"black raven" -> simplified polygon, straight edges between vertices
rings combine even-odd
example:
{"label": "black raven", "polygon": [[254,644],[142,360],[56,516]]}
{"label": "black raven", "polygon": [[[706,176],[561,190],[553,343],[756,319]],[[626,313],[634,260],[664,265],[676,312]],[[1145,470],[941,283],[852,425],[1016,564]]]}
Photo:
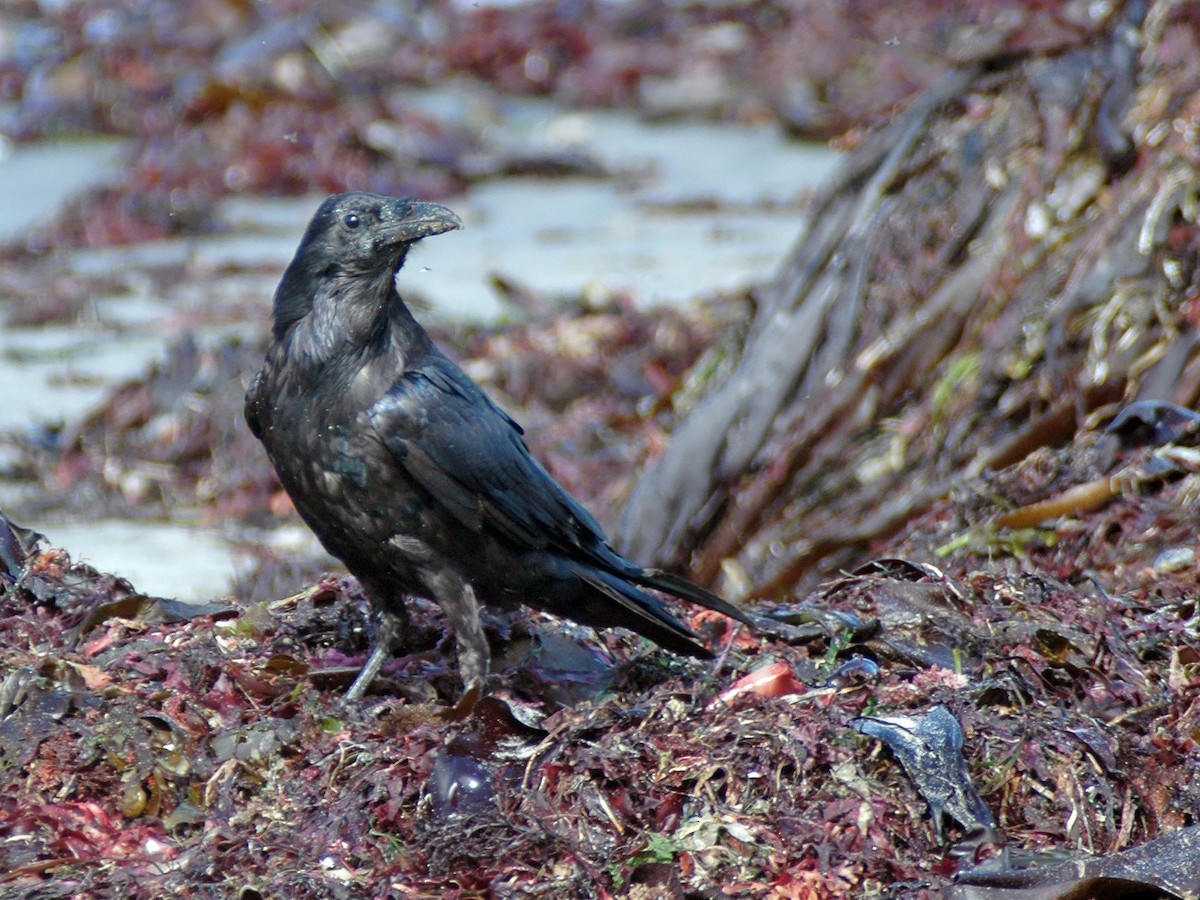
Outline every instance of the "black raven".
{"label": "black raven", "polygon": [[356,576],[381,618],[374,652],[346,696],[359,699],[407,627],[404,595],[430,597],[443,608],[456,636],[460,671],[469,697],[479,696],[489,671],[489,648],[480,622],[479,603],[504,608],[523,603],[592,626],[625,626],[677,653],[704,658],[712,656],[646,587],[684,598],[752,625],[751,617],[723,599],[668,573],[640,568],[612,550],[599,524],[529,453],[520,427],[435,346],[396,291],[395,277],[411,247],[420,239],[462,227],[455,213],[434,203],[356,192],[328,197],[317,210],[274,296],[272,343],[246,397],[246,422],[265,448],[298,512],[328,550]]}

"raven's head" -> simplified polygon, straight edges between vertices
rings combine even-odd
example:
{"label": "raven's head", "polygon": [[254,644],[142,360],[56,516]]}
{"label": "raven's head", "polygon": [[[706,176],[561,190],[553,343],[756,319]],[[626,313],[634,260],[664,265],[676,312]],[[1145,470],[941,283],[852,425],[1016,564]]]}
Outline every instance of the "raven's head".
{"label": "raven's head", "polygon": [[365,192],[352,192],[331,196],[322,203],[310,222],[298,249],[281,282],[275,298],[275,326],[277,335],[311,311],[314,295],[332,280],[370,280],[371,286],[357,295],[366,300],[390,292],[393,280],[412,245],[423,238],[461,228],[463,223],[453,211],[435,203],[413,199],[398,199]]}
{"label": "raven's head", "polygon": [[463,224],[456,214],[441,205],[414,199],[398,199],[365,192],[352,192],[329,197],[321,204],[310,223],[297,252],[297,258],[305,257],[311,271],[333,266],[346,274],[373,274],[389,268],[393,275],[402,263],[409,248],[422,238],[461,228]]}

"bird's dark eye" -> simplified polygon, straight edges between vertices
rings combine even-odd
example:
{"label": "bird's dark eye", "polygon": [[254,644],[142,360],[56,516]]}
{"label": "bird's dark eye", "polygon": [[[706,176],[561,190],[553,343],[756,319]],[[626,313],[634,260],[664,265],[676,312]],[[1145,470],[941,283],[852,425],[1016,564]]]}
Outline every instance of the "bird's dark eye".
{"label": "bird's dark eye", "polygon": [[357,229],[361,223],[360,216],[350,213],[345,215],[344,220],[344,224],[351,229]]}

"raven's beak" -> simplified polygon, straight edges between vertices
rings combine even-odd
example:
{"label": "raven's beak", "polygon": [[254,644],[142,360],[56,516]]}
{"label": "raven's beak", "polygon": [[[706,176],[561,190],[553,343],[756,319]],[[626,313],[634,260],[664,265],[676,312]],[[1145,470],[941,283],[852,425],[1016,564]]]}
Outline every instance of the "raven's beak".
{"label": "raven's beak", "polygon": [[462,228],[462,221],[452,210],[435,203],[417,200],[399,200],[392,205],[389,225],[393,227],[394,240],[398,243],[415,241],[427,237]]}

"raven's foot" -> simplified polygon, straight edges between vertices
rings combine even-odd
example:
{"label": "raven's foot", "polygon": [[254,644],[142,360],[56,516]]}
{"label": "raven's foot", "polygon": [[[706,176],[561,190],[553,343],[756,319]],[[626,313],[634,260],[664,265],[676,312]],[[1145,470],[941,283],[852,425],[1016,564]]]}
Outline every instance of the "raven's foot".
{"label": "raven's foot", "polygon": [[454,705],[445,709],[439,713],[438,718],[447,722],[457,722],[462,721],[469,717],[484,693],[482,682],[474,681],[467,685],[464,693]]}
{"label": "raven's foot", "polygon": [[360,701],[378,674],[383,664],[391,654],[391,648],[381,645],[377,645],[342,699],[343,704],[349,705]]}
{"label": "raven's foot", "polygon": [[407,624],[407,617],[403,610],[399,613],[386,609],[382,609],[375,644],[367,661],[342,699],[342,703],[348,705],[361,700],[384,664],[401,642],[401,636]]}

